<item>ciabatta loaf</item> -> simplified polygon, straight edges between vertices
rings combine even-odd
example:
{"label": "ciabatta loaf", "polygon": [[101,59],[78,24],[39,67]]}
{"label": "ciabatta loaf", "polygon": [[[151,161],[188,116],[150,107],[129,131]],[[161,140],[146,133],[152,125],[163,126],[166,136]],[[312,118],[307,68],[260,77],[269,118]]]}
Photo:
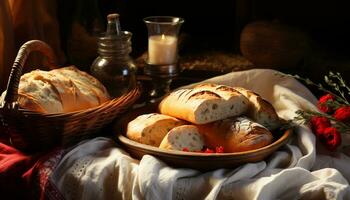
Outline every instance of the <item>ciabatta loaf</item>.
{"label": "ciabatta loaf", "polygon": [[161,101],[159,105],[159,109],[161,113],[185,120],[186,120],[195,124],[204,124],[234,116],[239,116],[247,110],[248,106],[248,101],[245,96],[236,91],[219,90],[214,90],[203,88],[198,87],[191,89],[181,89],[171,93]]}
{"label": "ciabatta loaf", "polygon": [[257,123],[256,123],[245,117],[239,117],[237,118],[230,118],[203,125],[198,125],[199,131],[205,139],[206,143],[210,148],[214,148],[218,146],[223,146],[226,153],[227,152],[239,152],[257,149],[267,145],[273,141],[273,137],[271,133],[268,129]]}
{"label": "ciabatta loaf", "polygon": [[163,149],[172,150],[177,150],[181,151],[185,150],[192,151],[200,151],[203,149],[204,145],[204,140],[202,136],[199,132],[197,127],[193,125],[182,125],[184,126],[179,126],[174,128],[169,131],[162,141],[159,147],[159,148]]}
{"label": "ciabatta loaf", "polygon": [[156,113],[147,114],[141,115],[136,118],[128,123],[126,136],[130,139],[141,143],[158,147],[166,134],[175,127],[185,124],[186,123],[173,117]]}
{"label": "ciabatta loaf", "polygon": [[97,106],[108,100],[109,96],[106,89],[98,80],[86,73],[78,70],[78,69],[72,66],[48,71],[34,70],[21,76],[18,91],[18,100],[20,107],[26,109],[43,113],[61,113],[75,111]]}
{"label": "ciabatta loaf", "polygon": [[265,100],[258,94],[252,91],[239,87],[234,87],[234,89],[235,89],[241,93],[249,99],[249,107],[247,111],[247,116],[258,123],[262,125],[270,130],[273,130],[277,128],[281,125],[281,121],[276,112],[274,108],[269,102]]}

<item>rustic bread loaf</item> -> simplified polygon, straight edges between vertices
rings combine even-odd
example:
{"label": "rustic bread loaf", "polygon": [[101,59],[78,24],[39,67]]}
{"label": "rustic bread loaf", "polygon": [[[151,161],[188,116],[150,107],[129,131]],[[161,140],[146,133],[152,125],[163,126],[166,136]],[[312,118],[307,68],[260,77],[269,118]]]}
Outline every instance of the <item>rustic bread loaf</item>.
{"label": "rustic bread loaf", "polygon": [[88,74],[80,71],[72,66],[48,71],[35,70],[21,76],[18,92],[18,101],[21,108],[43,113],[62,113],[85,109],[99,105],[109,99],[109,96],[105,87],[94,78]]}
{"label": "rustic bread loaf", "polygon": [[265,100],[259,95],[252,91],[239,87],[234,87],[234,88],[248,98],[249,102],[249,106],[247,112],[247,116],[258,123],[262,125],[270,130],[273,130],[277,128],[281,125],[281,121],[278,116],[274,108],[269,102]]}
{"label": "rustic bread loaf", "polygon": [[56,69],[51,71],[51,73],[55,74],[59,74],[71,79],[78,88],[84,95],[82,96],[94,99],[100,103],[107,101],[109,98],[108,93],[104,85],[95,78],[87,73],[79,70],[75,67],[73,66],[69,66],[71,67],[67,67]]}
{"label": "rustic bread loaf", "polygon": [[[63,110],[63,105],[59,94],[56,88],[50,82],[57,82],[56,77],[48,72],[39,70],[35,70],[25,74],[21,77],[18,92],[18,100],[20,107],[30,110],[39,112],[48,113],[56,113]],[[65,82],[69,83],[69,80],[63,77],[61,82]]]}
{"label": "rustic bread loaf", "polygon": [[141,115],[136,118],[128,123],[126,136],[130,139],[141,143],[158,147],[164,137],[172,128],[185,124],[186,123],[173,117],[156,113],[147,114]]}
{"label": "rustic bread loaf", "polygon": [[164,138],[161,143],[159,147],[159,148],[163,149],[172,150],[177,150],[181,151],[187,149],[185,150],[192,151],[200,151],[203,149],[204,145],[204,140],[202,136],[199,132],[197,127],[193,125],[183,125],[174,128],[169,131]]}
{"label": "rustic bread loaf", "polygon": [[195,124],[203,124],[211,122],[233,116],[239,116],[247,110],[248,106],[248,101],[245,96],[236,91],[223,89],[215,89],[213,90],[205,88],[198,87],[191,89],[181,89],[171,93],[161,101],[159,105],[159,109],[162,114],[166,114],[175,117],[191,122]]}
{"label": "rustic bread loaf", "polygon": [[247,118],[243,117],[236,118],[230,118],[226,119],[203,125],[198,125],[199,132],[203,135],[207,145],[211,148],[214,148],[218,146],[223,146],[226,153],[235,152],[239,152],[257,149],[267,145],[271,143],[273,139],[271,132],[266,128],[259,124],[254,122]]}

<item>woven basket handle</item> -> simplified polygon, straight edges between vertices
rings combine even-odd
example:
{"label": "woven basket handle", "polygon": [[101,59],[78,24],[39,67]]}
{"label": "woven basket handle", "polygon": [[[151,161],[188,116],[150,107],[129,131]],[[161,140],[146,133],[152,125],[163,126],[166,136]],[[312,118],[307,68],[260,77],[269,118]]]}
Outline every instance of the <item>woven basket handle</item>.
{"label": "woven basket handle", "polygon": [[49,45],[42,41],[38,40],[30,40],[21,46],[19,50],[13,65],[11,71],[7,85],[7,89],[3,103],[3,108],[14,109],[18,109],[17,97],[18,99],[18,89],[20,78],[22,74],[22,70],[25,63],[27,59],[31,52],[38,51],[47,57],[47,63],[44,63],[51,69],[56,68],[55,61],[55,56],[53,51]]}

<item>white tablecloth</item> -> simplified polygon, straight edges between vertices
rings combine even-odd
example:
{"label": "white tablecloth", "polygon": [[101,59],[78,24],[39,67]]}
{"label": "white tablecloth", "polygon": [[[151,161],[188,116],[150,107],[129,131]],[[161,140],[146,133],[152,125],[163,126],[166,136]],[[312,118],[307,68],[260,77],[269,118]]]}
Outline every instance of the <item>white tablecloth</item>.
{"label": "white tablecloth", "polygon": [[[192,169],[174,168],[168,166],[157,158],[147,155],[139,161],[132,158],[122,149],[117,146],[112,140],[102,137],[83,142],[66,153],[54,171],[50,179],[58,188],[66,199],[158,199],[162,200],[169,199],[259,199],[263,200],[280,199],[350,199],[350,188],[348,182],[350,178],[350,160],[348,156],[340,152],[332,153],[331,157],[317,144],[317,152],[314,134],[306,127],[298,127],[290,143],[281,148],[266,160],[256,163],[250,163],[231,169],[220,169],[203,173]],[[241,72],[234,72],[204,81],[215,83],[245,87],[256,92],[273,104],[280,117],[291,120],[295,115],[295,111],[299,109],[315,109],[316,99],[309,90],[293,78],[278,76],[274,70],[255,69]]]}

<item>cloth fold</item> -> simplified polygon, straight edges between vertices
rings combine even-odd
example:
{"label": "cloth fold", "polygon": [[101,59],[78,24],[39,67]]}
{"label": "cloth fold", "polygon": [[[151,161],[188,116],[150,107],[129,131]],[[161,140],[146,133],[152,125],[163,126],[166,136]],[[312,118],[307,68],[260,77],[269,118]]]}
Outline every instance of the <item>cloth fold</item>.
{"label": "cloth fold", "polygon": [[[4,197],[18,199],[23,199],[31,196],[28,189],[28,184],[26,177],[30,176],[29,172],[30,172],[32,168],[34,163],[33,159],[29,156],[25,155],[13,148],[2,143],[0,143],[0,194]],[[22,190],[22,193],[15,193],[16,190]]]}
{"label": "cloth fold", "polygon": [[[42,165],[46,161],[52,156],[52,152],[46,153],[38,153],[34,155],[28,155],[21,152],[3,143],[0,143],[0,192],[2,199],[38,199],[42,195],[39,188],[41,187],[43,188],[47,186],[46,184],[47,176],[44,176],[42,172],[40,175],[40,170],[44,169]],[[50,173],[46,172],[47,175]]]}
{"label": "cloth fold", "polygon": [[[74,148],[65,155],[55,169],[50,179],[57,187],[66,199],[350,199],[349,183],[350,173],[346,170],[350,163],[348,156],[339,152],[331,156],[316,152],[316,141],[314,135],[308,127],[301,126],[296,129],[290,143],[277,150],[268,158],[263,161],[255,163],[248,163],[232,169],[219,169],[203,173],[192,169],[178,168],[173,168],[155,157],[148,155],[144,156],[140,161],[133,159],[112,140],[105,138],[97,138],[83,142]],[[204,81],[205,82],[244,87],[258,93],[272,104],[281,118],[288,120],[294,118],[296,109],[316,109],[315,104],[317,100],[307,88],[293,78],[284,76],[275,70],[255,69],[246,71],[234,72]]]}

